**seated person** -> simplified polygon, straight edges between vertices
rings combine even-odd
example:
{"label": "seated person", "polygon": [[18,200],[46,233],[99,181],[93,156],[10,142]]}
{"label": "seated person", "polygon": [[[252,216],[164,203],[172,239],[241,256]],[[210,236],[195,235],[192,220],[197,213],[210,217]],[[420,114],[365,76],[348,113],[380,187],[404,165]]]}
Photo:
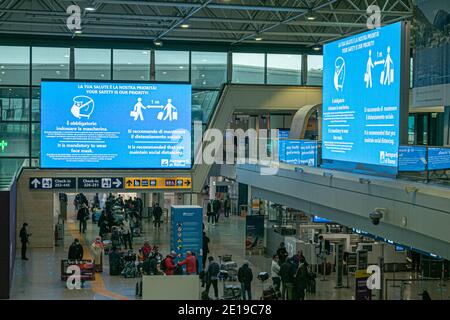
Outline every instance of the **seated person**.
{"label": "seated person", "polygon": [[144,259],[147,259],[152,251],[152,249],[151,245],[150,245],[148,240],[145,240],[144,245],[142,248],[143,256],[144,254]]}

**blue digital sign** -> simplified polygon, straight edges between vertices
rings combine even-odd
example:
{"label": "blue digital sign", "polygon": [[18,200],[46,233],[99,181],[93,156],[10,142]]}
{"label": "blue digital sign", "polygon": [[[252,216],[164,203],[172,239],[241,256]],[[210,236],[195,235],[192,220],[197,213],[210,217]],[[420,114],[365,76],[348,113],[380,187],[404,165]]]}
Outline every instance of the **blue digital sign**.
{"label": "blue digital sign", "polygon": [[428,170],[443,170],[450,169],[450,148],[434,147],[429,147],[428,150]]}
{"label": "blue digital sign", "polygon": [[42,168],[115,168],[190,169],[191,163],[191,84],[134,83],[104,82],[71,82],[43,81],[41,85],[41,159],[40,163]]}
{"label": "blue digital sign", "polygon": [[322,148],[323,167],[347,170],[364,173],[377,172],[387,174],[395,174],[397,170],[398,158],[400,111],[400,95],[401,45],[402,23],[397,23],[324,45],[323,101],[322,136],[323,143]]}
{"label": "blue digital sign", "polygon": [[279,156],[280,162],[297,165],[317,166],[317,141],[313,140],[279,140]]}
{"label": "blue digital sign", "polygon": [[179,260],[183,259],[187,251],[190,251],[195,254],[198,260],[198,271],[201,271],[203,255],[203,210],[200,206],[177,205],[173,205],[171,208],[171,238],[170,249],[176,253]]}
{"label": "blue digital sign", "polygon": [[398,170],[402,172],[421,172],[426,170],[426,166],[427,162],[426,157],[426,146],[399,146],[399,153]]}
{"label": "blue digital sign", "polygon": [[313,222],[316,223],[331,223],[332,221],[325,218],[324,218],[314,215],[313,218]]}

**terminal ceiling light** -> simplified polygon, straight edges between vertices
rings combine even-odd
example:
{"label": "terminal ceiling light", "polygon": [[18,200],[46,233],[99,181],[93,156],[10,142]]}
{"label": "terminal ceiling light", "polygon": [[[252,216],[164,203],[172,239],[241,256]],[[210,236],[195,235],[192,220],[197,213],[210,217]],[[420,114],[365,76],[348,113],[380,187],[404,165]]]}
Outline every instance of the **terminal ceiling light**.
{"label": "terminal ceiling light", "polygon": [[91,12],[96,11],[96,8],[91,6],[90,7],[86,7],[85,10],[86,11]]}
{"label": "terminal ceiling light", "polygon": [[258,36],[259,37],[255,37],[255,41],[261,41],[264,39],[262,37]]}
{"label": "terminal ceiling light", "polygon": [[321,50],[321,46],[317,45],[316,45],[311,48],[315,51],[320,51]]}
{"label": "terminal ceiling light", "polygon": [[182,28],[186,29],[190,27],[190,25],[188,24],[181,24],[181,28]]}
{"label": "terminal ceiling light", "polygon": [[153,43],[155,46],[162,46],[163,44],[164,43],[160,40],[154,40]]}

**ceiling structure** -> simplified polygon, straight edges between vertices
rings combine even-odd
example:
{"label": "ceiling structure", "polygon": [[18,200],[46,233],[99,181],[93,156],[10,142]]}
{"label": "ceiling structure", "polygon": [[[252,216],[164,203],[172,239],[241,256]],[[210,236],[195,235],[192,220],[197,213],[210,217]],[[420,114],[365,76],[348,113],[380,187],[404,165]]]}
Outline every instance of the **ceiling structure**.
{"label": "ceiling structure", "polygon": [[[0,38],[5,34],[21,36],[60,36],[64,37],[122,39],[144,40],[158,42],[172,41],[218,43],[234,46],[256,43],[269,45],[300,46],[307,48],[316,47],[333,40],[367,30],[366,22],[370,15],[366,12],[369,5],[376,4],[381,8],[381,21],[383,25],[402,20],[412,20],[413,6],[412,0],[186,0],[150,1],[136,0],[0,0]],[[70,15],[66,12],[68,7],[75,4],[81,8],[81,33],[76,34],[67,27],[66,23]]]}

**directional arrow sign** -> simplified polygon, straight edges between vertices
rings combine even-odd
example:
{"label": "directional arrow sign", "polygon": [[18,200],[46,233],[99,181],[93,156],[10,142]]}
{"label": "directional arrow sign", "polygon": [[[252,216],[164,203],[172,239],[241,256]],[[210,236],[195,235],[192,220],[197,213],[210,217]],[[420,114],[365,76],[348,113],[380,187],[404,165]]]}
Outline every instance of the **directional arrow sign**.
{"label": "directional arrow sign", "polygon": [[122,181],[120,179],[116,178],[115,179],[112,183],[115,187],[116,188],[120,188],[121,184],[122,186]]}
{"label": "directional arrow sign", "polygon": [[185,183],[186,186],[190,186],[191,182],[190,180],[186,180]]}
{"label": "directional arrow sign", "polygon": [[126,183],[127,186],[130,187],[134,184],[133,183],[131,180],[127,180]]}
{"label": "directional arrow sign", "polygon": [[36,178],[34,178],[31,182],[31,183],[34,187],[36,190],[41,183],[40,180],[39,180]]}

